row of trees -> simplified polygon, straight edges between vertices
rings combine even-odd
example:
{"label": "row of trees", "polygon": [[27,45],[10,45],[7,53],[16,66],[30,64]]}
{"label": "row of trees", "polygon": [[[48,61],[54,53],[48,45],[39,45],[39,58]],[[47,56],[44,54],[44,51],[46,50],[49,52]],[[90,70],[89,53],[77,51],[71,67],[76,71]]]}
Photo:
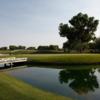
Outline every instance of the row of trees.
{"label": "row of trees", "polygon": [[43,50],[59,50],[59,46],[57,45],[51,45],[49,46],[40,46],[39,45],[38,50],[42,51]]}
{"label": "row of trees", "polygon": [[57,45],[44,46],[40,46],[36,49],[35,47],[30,47],[26,48],[26,46],[20,46],[22,45],[18,46],[14,45],[10,45],[8,49],[8,47],[1,47],[0,50],[37,50],[41,51],[52,50],[59,50],[59,46]]}
{"label": "row of trees", "polygon": [[10,47],[1,47],[0,50],[35,50],[35,47],[30,47],[26,48],[26,46],[18,45],[20,46],[12,45],[8,46]]}
{"label": "row of trees", "polygon": [[75,50],[79,52],[83,52],[85,49],[89,49],[89,45],[91,50],[91,47],[90,45],[95,45],[92,49],[99,49],[100,47],[98,48],[98,45],[100,45],[99,43],[100,39],[97,39],[95,35],[95,31],[97,30],[97,27],[99,23],[99,20],[98,20],[93,17],[89,17],[87,14],[79,13],[77,15],[72,17],[68,24],[63,24],[62,22],[59,26],[59,33],[61,37],[66,37],[67,39],[67,40],[63,45],[64,50],[66,50],[66,49],[70,52],[71,50]]}
{"label": "row of trees", "polygon": [[[54,52],[59,51],[59,52],[68,51],[69,48],[67,47],[67,43],[66,41],[63,45],[63,48],[65,49],[60,49],[58,45],[42,46],[38,46],[37,50],[35,47],[30,47],[26,48],[25,46],[21,46],[20,44],[20,46],[10,45],[8,49],[8,47],[1,47],[0,50],[31,50],[36,51],[43,52],[56,51]],[[89,52],[100,52],[100,38],[96,38],[94,42],[90,42],[82,47],[82,50],[87,50]],[[76,51],[78,51],[77,49]],[[75,50],[75,49],[74,48],[74,50]],[[71,51],[71,50],[70,49],[70,51]]]}

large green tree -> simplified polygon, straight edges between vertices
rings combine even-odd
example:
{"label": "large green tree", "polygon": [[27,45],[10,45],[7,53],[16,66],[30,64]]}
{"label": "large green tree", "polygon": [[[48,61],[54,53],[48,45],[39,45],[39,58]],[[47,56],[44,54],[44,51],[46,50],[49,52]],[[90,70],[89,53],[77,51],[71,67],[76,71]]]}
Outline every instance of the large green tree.
{"label": "large green tree", "polygon": [[68,24],[63,24],[62,22],[59,26],[59,33],[61,37],[65,37],[67,38],[67,42],[65,43],[64,44],[64,48],[68,48],[69,50],[73,49],[77,50],[82,51],[90,41],[95,39],[95,35],[94,33],[97,29],[97,27],[99,23],[99,22],[97,19],[96,21],[94,17],[89,17],[87,14],[79,13],[75,16],[73,16],[71,20],[70,19]]}

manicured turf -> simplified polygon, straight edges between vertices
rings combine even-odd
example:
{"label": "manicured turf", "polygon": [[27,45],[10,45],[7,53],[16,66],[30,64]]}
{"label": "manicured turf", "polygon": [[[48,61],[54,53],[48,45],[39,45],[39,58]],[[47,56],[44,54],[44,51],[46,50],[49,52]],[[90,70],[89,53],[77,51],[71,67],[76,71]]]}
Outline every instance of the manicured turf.
{"label": "manicured turf", "polygon": [[[82,64],[80,65],[85,64],[100,64],[100,54],[18,54],[20,55],[16,54],[18,55],[11,55],[6,57],[27,57],[28,58],[28,62],[30,62],[34,64],[36,63],[39,64],[39,63],[42,64],[72,64],[73,65],[78,64]],[[2,58],[1,56],[0,58]]]}
{"label": "manicured turf", "polygon": [[16,57],[27,57],[29,62],[38,63],[54,64],[100,64],[100,54],[33,54],[31,55],[16,55]]}
{"label": "manicured turf", "polygon": [[36,88],[33,87],[21,81],[17,80],[14,78],[2,72],[0,72],[0,100],[72,100],[72,99],[61,96],[56,95],[48,92],[45,92]]}
{"label": "manicured turf", "polygon": [[[15,79],[4,73],[0,72],[0,100],[71,100],[71,99],[60,96],[59,96],[46,92],[43,91],[33,87],[21,81]],[[28,54],[23,54],[19,55],[15,55],[5,56],[8,57],[26,57],[28,58],[28,62],[30,62],[34,64],[35,63],[45,63],[49,65],[50,64],[100,64],[100,54],[30,54],[32,55]]]}

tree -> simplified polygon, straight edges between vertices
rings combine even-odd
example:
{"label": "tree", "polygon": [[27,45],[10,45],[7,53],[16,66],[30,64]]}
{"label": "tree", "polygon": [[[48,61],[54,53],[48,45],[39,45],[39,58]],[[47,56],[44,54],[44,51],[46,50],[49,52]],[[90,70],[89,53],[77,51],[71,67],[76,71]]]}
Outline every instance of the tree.
{"label": "tree", "polygon": [[38,50],[57,50],[55,51],[59,50],[59,49],[58,45],[50,45],[48,46],[40,46],[39,45]]}
{"label": "tree", "polygon": [[0,50],[7,50],[9,48],[5,47],[1,47]]}
{"label": "tree", "polygon": [[9,48],[11,50],[25,50],[26,47],[24,46],[18,45],[20,46],[10,45]]}
{"label": "tree", "polygon": [[34,47],[28,47],[27,50],[36,50],[36,48]]}
{"label": "tree", "polygon": [[95,52],[100,52],[100,38],[96,38],[95,43],[94,41],[95,46],[94,44]]}
{"label": "tree", "polygon": [[25,50],[26,47],[24,46],[19,45],[17,48],[19,50]]}
{"label": "tree", "polygon": [[88,44],[89,48],[89,52],[93,53],[96,52],[95,46],[95,42],[94,41],[89,43]]}
{"label": "tree", "polygon": [[57,50],[55,51],[59,50],[59,49],[58,45],[50,45],[49,48],[51,50]]}
{"label": "tree", "polygon": [[14,45],[10,45],[9,48],[9,50],[16,50],[17,48],[18,47]]}
{"label": "tree", "polygon": [[86,14],[79,13],[75,16],[73,16],[71,20],[69,20],[70,25],[61,23],[59,26],[59,33],[61,37],[65,37],[67,38],[67,42],[63,44],[65,45],[62,47],[67,48],[70,50],[72,49],[76,50],[79,50],[81,52],[84,48],[84,46],[90,42],[92,39],[94,42],[95,38],[95,34],[94,33],[97,29],[97,25],[98,27],[99,22],[97,19],[96,21],[94,17],[90,17]]}
{"label": "tree", "polygon": [[42,51],[49,50],[49,46],[39,46],[37,49],[40,51]]}

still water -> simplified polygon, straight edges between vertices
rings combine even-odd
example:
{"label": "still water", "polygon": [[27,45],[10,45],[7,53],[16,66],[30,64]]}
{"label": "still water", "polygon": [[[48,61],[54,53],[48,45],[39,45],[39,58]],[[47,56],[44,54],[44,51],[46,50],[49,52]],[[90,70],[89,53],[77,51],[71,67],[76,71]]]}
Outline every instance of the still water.
{"label": "still water", "polygon": [[46,68],[46,66],[45,66],[41,68],[36,66],[34,67],[29,67],[17,69],[6,72],[13,76],[26,82],[27,83],[44,90],[61,95],[73,98],[77,100],[100,100],[100,69],[98,68],[84,68],[78,69],[80,68],[73,68],[75,69],[68,67],[70,68],[62,69],[64,68],[59,69],[55,68]]}

